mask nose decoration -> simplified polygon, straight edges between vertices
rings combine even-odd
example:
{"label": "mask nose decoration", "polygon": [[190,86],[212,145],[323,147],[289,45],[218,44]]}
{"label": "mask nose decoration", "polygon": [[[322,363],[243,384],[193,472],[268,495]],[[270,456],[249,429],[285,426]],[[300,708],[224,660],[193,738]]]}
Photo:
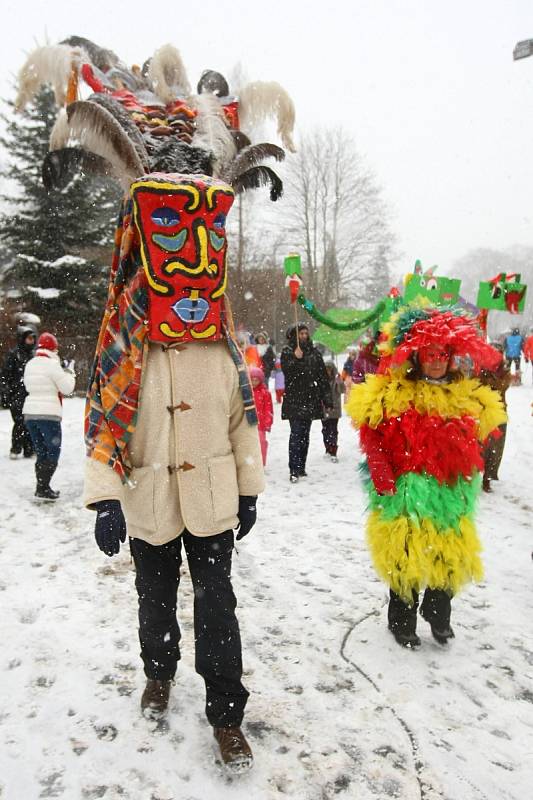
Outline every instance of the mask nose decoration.
{"label": "mask nose decoration", "polygon": [[147,176],[133,183],[131,188],[134,220],[139,234],[141,257],[149,294],[149,337],[150,341],[181,342],[221,338],[223,301],[227,279],[227,244],[225,230],[226,218],[234,199],[233,189],[219,180],[205,176],[156,174]]}

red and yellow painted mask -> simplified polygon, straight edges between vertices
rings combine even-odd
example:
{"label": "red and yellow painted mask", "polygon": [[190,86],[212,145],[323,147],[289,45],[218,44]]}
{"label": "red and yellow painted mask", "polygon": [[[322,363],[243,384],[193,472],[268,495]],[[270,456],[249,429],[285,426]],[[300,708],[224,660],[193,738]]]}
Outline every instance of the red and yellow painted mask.
{"label": "red and yellow painted mask", "polygon": [[155,173],[133,182],[130,189],[133,203],[133,216],[140,242],[141,257],[148,285],[149,297],[149,340],[163,343],[218,339],[223,336],[222,323],[223,298],[227,281],[227,243],[225,229],[226,218],[234,200],[234,193],[231,187],[220,180],[205,176]]}

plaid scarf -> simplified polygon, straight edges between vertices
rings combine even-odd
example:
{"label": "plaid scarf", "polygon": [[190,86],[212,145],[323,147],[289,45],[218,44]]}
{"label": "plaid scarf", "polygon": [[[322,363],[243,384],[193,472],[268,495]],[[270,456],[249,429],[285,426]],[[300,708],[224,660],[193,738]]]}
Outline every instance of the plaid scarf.
{"label": "plaid scarf", "polygon": [[[108,296],[89,382],[85,412],[85,439],[88,456],[112,467],[126,484],[131,467],[128,456],[128,445],[137,423],[139,394],[143,367],[148,350],[148,293],[144,283],[144,271],[140,262],[133,263],[134,251],[128,253],[123,241],[123,233],[129,226],[131,219],[131,200],[121,209],[116,232]],[[257,419],[252,391],[244,359],[226,323],[224,330],[229,351],[238,372],[240,389],[248,424],[257,425]],[[133,268],[135,277],[128,281]]]}

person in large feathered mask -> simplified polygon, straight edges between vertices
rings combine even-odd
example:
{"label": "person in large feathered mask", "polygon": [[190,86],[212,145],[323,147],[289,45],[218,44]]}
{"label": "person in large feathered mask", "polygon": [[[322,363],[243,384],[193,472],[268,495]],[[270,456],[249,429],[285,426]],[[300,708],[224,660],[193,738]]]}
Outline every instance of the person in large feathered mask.
{"label": "person in large feathered mask", "polygon": [[[242,683],[241,643],[230,574],[235,530],[239,540],[251,530],[256,520],[256,498],[264,485],[256,415],[245,361],[235,341],[227,298],[227,256],[226,219],[237,193],[268,185],[272,201],[282,196],[282,181],[263,159],[283,160],[285,151],[269,142],[253,146],[243,130],[275,110],[281,139],[290,150],[295,107],[279,84],[257,82],[241,89],[238,103],[221,75],[212,71],[203,74],[193,95],[179,52],[169,44],[158,50],[142,69],[128,69],[113,53],[77,36],[56,45],[36,48],[19,74],[18,108],[28,101],[42,82],[51,83],[61,106],[42,171],[46,188],[62,188],[78,171],[115,176],[126,191],[117,229],[108,295],[87,397],[85,436],[87,447],[85,504],[96,511],[95,537],[99,548],[109,556],[116,554],[128,534],[136,569],[141,653],[147,680],[140,704],[145,715],[164,714],[180,654],[176,607],[183,548],[187,557],[194,590],[196,669],[206,683],[206,717],[212,726],[223,763],[236,772],[251,767],[252,753],[240,727],[249,693]],[[83,83],[95,92],[84,101],[79,96]]]}

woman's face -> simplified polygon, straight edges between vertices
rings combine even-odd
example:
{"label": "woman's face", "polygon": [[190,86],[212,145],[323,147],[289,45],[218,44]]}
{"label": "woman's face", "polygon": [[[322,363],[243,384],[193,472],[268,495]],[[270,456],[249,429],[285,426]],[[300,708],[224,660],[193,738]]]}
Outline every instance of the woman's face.
{"label": "woman's face", "polygon": [[433,344],[420,348],[418,356],[420,367],[423,375],[436,380],[444,377],[448,371],[450,360],[450,354],[448,350],[437,344]]}

